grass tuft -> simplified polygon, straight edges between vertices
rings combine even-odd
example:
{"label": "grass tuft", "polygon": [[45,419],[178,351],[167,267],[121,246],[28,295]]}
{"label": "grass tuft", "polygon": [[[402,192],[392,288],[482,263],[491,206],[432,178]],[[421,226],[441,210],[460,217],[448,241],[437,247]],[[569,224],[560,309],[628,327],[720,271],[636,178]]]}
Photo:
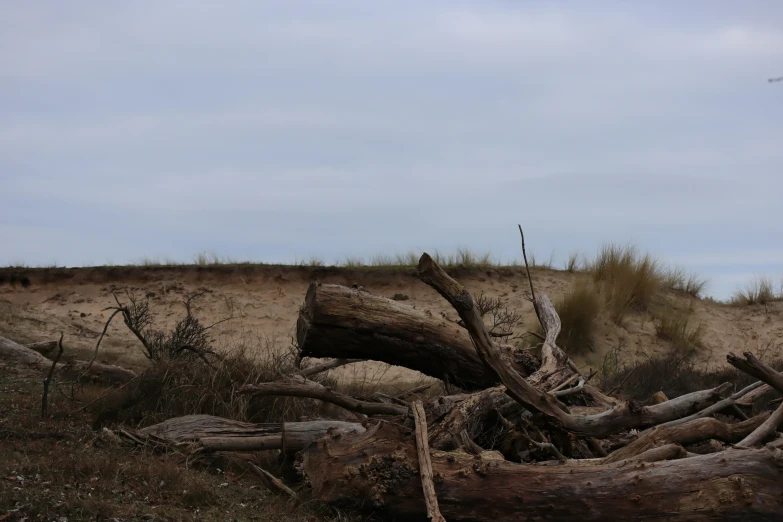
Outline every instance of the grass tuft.
{"label": "grass tuft", "polygon": [[667,269],[663,274],[663,286],[677,292],[686,294],[699,299],[706,286],[707,282],[694,273],[689,273],[678,267]]}
{"label": "grass tuft", "polygon": [[612,320],[620,325],[629,312],[647,310],[654,299],[661,290],[664,277],[660,263],[647,253],[641,254],[634,246],[623,246],[615,244],[608,244],[603,246],[593,261],[588,266],[594,281],[600,285],[608,306]]}
{"label": "grass tuft", "polygon": [[588,279],[580,278],[565,295],[555,301],[554,306],[561,320],[562,328],[557,340],[558,346],[571,355],[583,353],[588,350],[592,350],[594,346],[595,322],[601,310],[601,299],[593,282]]}
{"label": "grass tuft", "polygon": [[657,313],[656,324],[656,334],[658,338],[671,342],[674,348],[680,353],[694,353],[703,348],[704,344],[702,339],[704,331],[704,327],[701,323],[694,325],[691,319],[693,311],[689,308],[685,310],[674,307],[667,307],[665,310]]}
{"label": "grass tuft", "polygon": [[771,278],[764,276],[755,276],[745,287],[736,291],[731,298],[730,303],[738,306],[759,304],[764,305],[772,302],[783,300],[783,288],[776,293]]}

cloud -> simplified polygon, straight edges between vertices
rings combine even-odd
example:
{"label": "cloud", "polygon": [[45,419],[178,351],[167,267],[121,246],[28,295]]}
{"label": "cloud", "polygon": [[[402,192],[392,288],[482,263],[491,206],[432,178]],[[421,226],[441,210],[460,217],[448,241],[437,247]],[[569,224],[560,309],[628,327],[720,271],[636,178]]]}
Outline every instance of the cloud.
{"label": "cloud", "polygon": [[[195,4],[173,1],[108,6],[99,2],[42,2],[2,6],[0,21],[0,241],[33,262],[47,262],[45,245],[66,253],[69,265],[109,258],[119,262],[149,255],[187,259],[197,250],[215,249],[228,256],[283,260],[315,254],[330,259],[415,248],[450,250],[461,244],[493,251],[503,258],[517,257],[514,224],[522,221],[540,254],[593,249],[604,240],[632,241],[692,267],[711,267],[714,252],[763,252],[753,266],[783,271],[783,260],[771,245],[783,230],[775,211],[783,183],[778,175],[783,141],[781,89],[766,82],[783,62],[783,30],[775,23],[783,8],[772,0],[744,10],[731,1],[575,5],[494,2],[319,2]],[[720,269],[745,273],[741,255]],[[3,251],[0,263],[17,259]]]}

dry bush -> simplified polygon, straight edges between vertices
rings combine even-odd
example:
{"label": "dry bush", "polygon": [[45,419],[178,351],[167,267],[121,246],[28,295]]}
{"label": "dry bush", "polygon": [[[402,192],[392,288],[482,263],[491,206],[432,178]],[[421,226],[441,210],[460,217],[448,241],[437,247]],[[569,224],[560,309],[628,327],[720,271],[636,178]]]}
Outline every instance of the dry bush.
{"label": "dry bush", "polygon": [[[673,348],[663,353],[651,354],[636,362],[630,362],[624,358],[627,347],[625,340],[621,340],[619,344],[607,353],[598,372],[598,384],[606,393],[610,392],[637,400],[644,401],[660,390],[670,399],[700,390],[716,387],[726,382],[732,382],[735,392],[756,381],[753,377],[730,366],[710,367],[705,363],[699,363],[693,351],[685,353]],[[783,370],[783,345],[770,344],[755,349],[756,355],[778,371]]]}
{"label": "dry bush", "polygon": [[482,318],[488,321],[487,327],[490,334],[495,337],[506,338],[514,334],[513,328],[517,326],[522,318],[522,313],[515,309],[511,309],[499,298],[493,298],[485,295],[483,291],[479,294],[473,296],[474,302]]}
{"label": "dry bush", "polygon": [[602,247],[595,259],[587,265],[595,282],[600,285],[610,312],[610,316],[615,323],[620,324],[626,315],[634,310],[639,311],[646,310],[661,290],[664,277],[660,263],[648,254],[640,254],[635,247],[609,244]]}
{"label": "dry bush", "polygon": [[[294,421],[306,416],[316,416],[322,405],[317,400],[289,397],[254,397],[238,392],[243,385],[273,381],[285,375],[291,375],[297,370],[294,353],[281,351],[278,346],[268,345],[260,349],[256,347],[235,347],[208,361],[187,359],[173,359],[161,360],[126,388],[97,402],[91,410],[99,414],[97,424],[120,422],[143,425],[153,424],[172,417],[193,414],[206,414],[250,422],[271,422]],[[311,378],[329,387],[335,385],[326,373]]]}
{"label": "dry bush", "polygon": [[783,300],[783,288],[776,293],[772,280],[768,277],[760,277],[756,276],[747,284],[745,288],[735,291],[731,299],[731,304],[741,306],[758,304],[765,305],[772,302]]}
{"label": "dry bush", "polygon": [[579,354],[593,349],[594,344],[595,322],[601,309],[601,299],[594,284],[590,280],[579,278],[565,294],[553,303],[561,321],[562,328],[557,340],[557,345],[571,355]]}
{"label": "dry bush", "polygon": [[702,338],[704,331],[703,324],[699,323],[695,325],[692,322],[692,307],[685,308],[674,306],[666,306],[656,312],[656,319],[655,324],[657,336],[662,339],[671,342],[674,348],[681,353],[689,353],[697,351],[704,347]]}

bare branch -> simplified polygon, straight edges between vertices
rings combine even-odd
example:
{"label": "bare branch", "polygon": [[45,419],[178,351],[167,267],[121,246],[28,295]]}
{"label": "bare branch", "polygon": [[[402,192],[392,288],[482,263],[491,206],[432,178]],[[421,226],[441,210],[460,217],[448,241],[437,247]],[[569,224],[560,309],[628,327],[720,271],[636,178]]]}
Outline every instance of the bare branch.
{"label": "bare branch", "polygon": [[316,399],[335,404],[348,410],[369,415],[406,415],[410,409],[403,406],[392,404],[375,403],[356,399],[352,397],[334,392],[319,384],[311,381],[297,382],[288,380],[252,385],[248,384],[240,388],[240,393],[245,393],[257,396],[292,396]]}
{"label": "bare branch", "polygon": [[433,472],[428,442],[427,423],[423,407],[421,401],[414,401],[412,407],[415,424],[416,445],[419,463],[419,470],[421,478],[423,493],[426,505],[428,519],[433,522],[446,522],[444,517],[441,514],[438,505],[438,501],[433,481]]}
{"label": "bare branch", "polygon": [[48,374],[43,383],[42,405],[41,410],[41,418],[47,418],[48,398],[48,392],[50,383],[57,364],[63,352],[63,347],[62,342],[64,334],[62,332],[58,344],[58,352],[52,363]]}
{"label": "bare branch", "polygon": [[727,361],[732,365],[745,373],[757,378],[766,383],[783,394],[783,375],[767,365],[754,356],[751,352],[744,352],[744,360],[732,353],[727,354]]}
{"label": "bare branch", "polygon": [[363,361],[362,359],[353,359],[339,358],[328,362],[301,369],[295,374],[308,378],[319,373],[345,365]]}
{"label": "bare branch", "polygon": [[783,404],[781,404],[769,418],[749,435],[747,437],[737,444],[738,447],[749,448],[759,445],[774,434],[781,425],[783,425]]}

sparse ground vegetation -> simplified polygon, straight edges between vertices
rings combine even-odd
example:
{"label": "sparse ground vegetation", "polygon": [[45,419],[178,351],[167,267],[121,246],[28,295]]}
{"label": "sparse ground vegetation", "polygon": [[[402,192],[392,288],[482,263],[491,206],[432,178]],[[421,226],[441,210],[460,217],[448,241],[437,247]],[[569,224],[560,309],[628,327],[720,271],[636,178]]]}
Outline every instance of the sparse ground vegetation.
{"label": "sparse ground vegetation", "polygon": [[666,305],[662,305],[655,315],[656,336],[670,342],[677,352],[683,354],[693,354],[704,347],[703,336],[704,326],[700,323],[694,324],[691,304],[666,303]]}

